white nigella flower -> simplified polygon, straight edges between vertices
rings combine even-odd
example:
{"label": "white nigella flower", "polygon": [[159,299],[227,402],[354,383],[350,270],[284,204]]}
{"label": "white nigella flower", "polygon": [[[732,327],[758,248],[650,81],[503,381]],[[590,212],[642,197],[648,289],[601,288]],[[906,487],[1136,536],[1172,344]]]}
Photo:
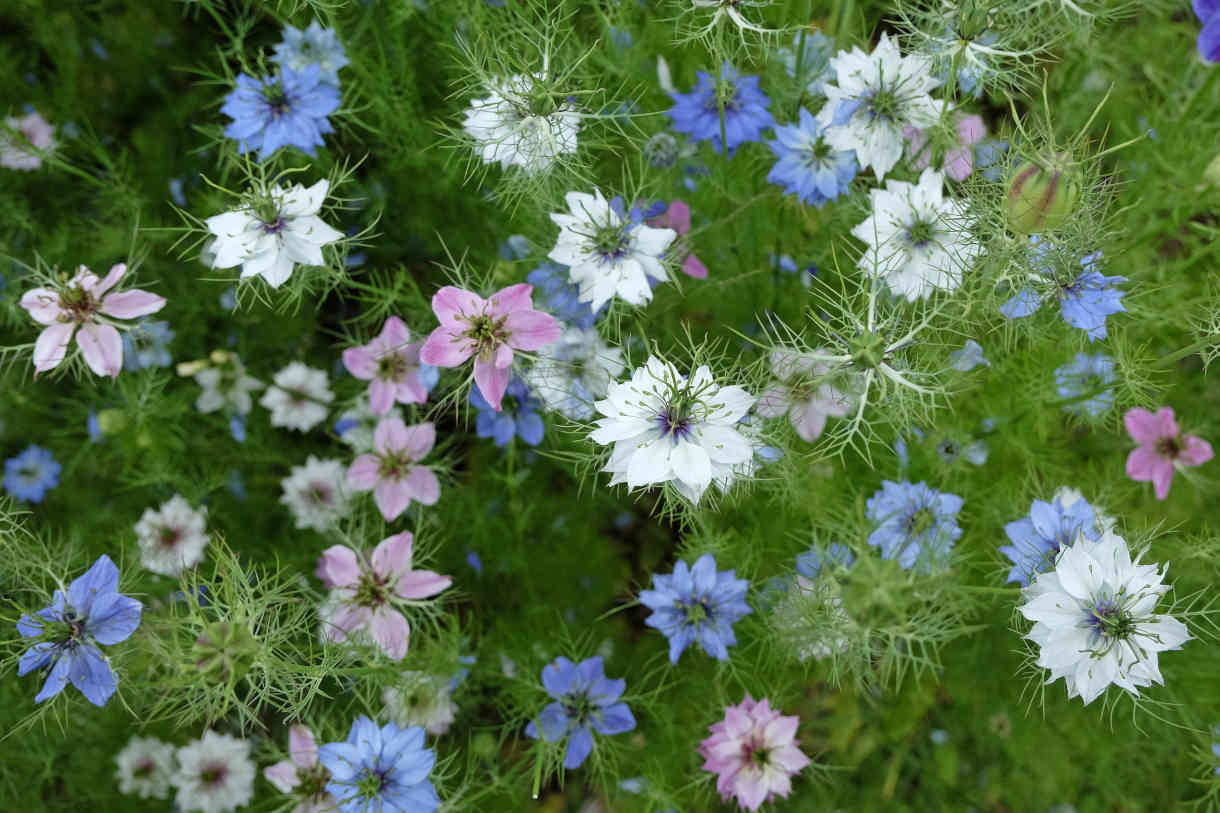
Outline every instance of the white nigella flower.
{"label": "white nigella flower", "polygon": [[154,738],[133,737],[115,757],[120,793],[134,794],[142,798],[166,799],[169,791],[171,776],[174,770],[174,746]]}
{"label": "white nigella flower", "polygon": [[545,72],[532,74],[517,74],[504,79],[492,80],[486,98],[472,99],[462,127],[475,141],[479,155],[485,163],[499,162],[504,169],[517,165],[532,175],[548,170],[559,156],[576,153],[581,115],[568,100],[546,86]]}
{"label": "white nigella flower", "polygon": [[599,445],[613,444],[611,456],[603,471],[613,474],[611,485],[625,482],[630,489],[669,482],[687,499],[696,504],[714,480],[731,481],[738,467],[748,465],[753,458],[755,447],[736,425],[754,403],[754,397],[740,386],[716,386],[708,367],[700,365],[690,377],[682,376],[671,363],[651,356],[644,366],[637,368],[629,381],[610,384],[606,398],[595,403],[596,410],[604,416],[596,421],[597,428],[589,437]]}
{"label": "white nigella flower", "polygon": [[214,239],[208,246],[205,258],[213,268],[221,269],[242,266],[241,277],[262,276],[271,287],[277,288],[288,279],[298,263],[313,266],[326,265],[320,248],[342,239],[344,235],[321,220],[318,215],[329,188],[329,181],[323,179],[306,188],[299,184],[271,188],[261,199],[237,209],[210,217],[205,222]]}
{"label": "white nigella flower", "polygon": [[375,427],[381,420],[391,418],[403,419],[402,410],[397,406],[392,407],[390,411],[382,415],[373,412],[367,394],[362,394],[355,400],[350,408],[341,415],[335,425],[335,431],[340,435],[340,439],[358,454],[369,452],[373,449]]}
{"label": "white nigella flower", "polygon": [[334,459],[319,459],[310,454],[304,466],[295,466],[288,477],[281,481],[283,492],[280,501],[290,509],[297,529],[311,528],[320,531],[328,530],[347,514],[350,508],[349,496],[346,490],[346,464]]}
{"label": "white nigella flower", "polygon": [[451,698],[450,679],[417,671],[404,672],[399,684],[383,689],[382,700],[386,708],[386,715],[401,727],[422,726],[432,735],[442,735],[448,730],[455,718],[457,707]]}
{"label": "white nigella flower", "polygon": [[1027,602],[1018,609],[1035,624],[1026,637],[1041,647],[1036,665],[1050,670],[1049,683],[1063,677],[1070,697],[1080,696],[1087,706],[1112,683],[1138,696],[1140,687],[1164,683],[1158,665],[1158,652],[1180,648],[1191,637],[1185,625],[1170,615],[1153,613],[1159,599],[1170,589],[1157,565],[1133,564],[1126,541],[1108,529],[1097,543],[1082,537],[1059,554],[1054,570],[1040,574],[1022,593]]}
{"label": "white nigella flower", "polygon": [[184,811],[200,811],[204,813],[227,813],[250,802],[254,791],[255,766],[249,757],[250,745],[246,740],[208,730],[202,737],[177,750],[178,768],[170,781],[177,791],[176,803]]}
{"label": "white nigella flower", "polygon": [[723,19],[727,19],[738,28],[739,32],[743,37],[747,31],[759,34],[768,34],[776,32],[751,22],[742,13],[742,8],[753,7],[764,7],[769,4],[760,0],[691,0],[692,6],[697,9],[714,9],[714,13],[710,21],[697,34],[704,35],[708,33]]}
{"label": "white nigella flower", "polygon": [[928,297],[935,290],[951,291],[959,287],[963,273],[982,252],[982,245],[971,235],[963,204],[943,196],[943,174],[928,167],[923,171],[917,184],[890,180],[884,189],[870,189],[872,212],[865,220],[853,228],[851,233],[869,246],[857,263],[866,275],[884,279],[892,292],[911,301]]}
{"label": "white nigella flower", "polygon": [[564,197],[571,214],[553,213],[549,216],[560,229],[556,246],[548,255],[549,259],[568,266],[571,281],[579,287],[578,301],[589,303],[594,312],[616,295],[630,304],[638,306],[648,303],[653,295],[648,277],[661,282],[670,278],[661,258],[677,237],[677,232],[668,228],[653,228],[644,224],[641,218],[625,211],[619,198],[609,203],[598,189],[592,194],[570,192]]}
{"label": "white nigella flower", "polygon": [[141,557],[142,566],[155,573],[168,576],[177,576],[183,570],[199,563],[209,539],[206,529],[206,507],[195,510],[183,496],[175,494],[170,500],[162,504],[158,510],[146,509],[135,526]]}
{"label": "white nigella flower", "polygon": [[309,367],[301,362],[292,362],[274,375],[274,385],[269,387],[258,403],[271,411],[271,425],[306,432],[325,419],[329,413],[329,405],[335,395],[329,388],[329,377],[325,371]]}
{"label": "white nigella flower", "polygon": [[841,52],[829,60],[836,75],[836,83],[825,83],[824,88],[828,101],[817,117],[826,128],[824,140],[836,150],[854,150],[862,170],[872,166],[878,182],[898,163],[904,150],[903,128],[906,124],[924,129],[935,123],[941,114],[945,103],[931,99],[929,92],[942,83],[932,75],[932,60],[924,55],[902,56],[896,41],[884,33],[872,54],[866,54],[856,46],[849,52]]}
{"label": "white nigella flower", "polygon": [[196,407],[200,412],[208,413],[225,408],[246,416],[252,408],[251,391],[261,388],[263,384],[257,379],[247,375],[243,364],[237,356],[227,353],[224,364],[206,367],[194,373],[194,380],[203,389],[196,401]]}
{"label": "white nigella flower", "polygon": [[525,374],[526,381],[546,407],[574,420],[590,420],[594,414],[593,401],[606,396],[609,386],[622,374],[624,367],[621,348],[608,346],[595,328],[567,327],[558,341],[540,349],[533,367]]}

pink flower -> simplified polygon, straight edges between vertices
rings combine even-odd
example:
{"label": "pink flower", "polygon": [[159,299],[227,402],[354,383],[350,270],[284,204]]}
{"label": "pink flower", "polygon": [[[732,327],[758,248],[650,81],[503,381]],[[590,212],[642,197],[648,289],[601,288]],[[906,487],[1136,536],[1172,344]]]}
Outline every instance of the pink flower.
{"label": "pink flower", "polygon": [[286,760],[264,768],[263,772],[266,779],[281,792],[292,794],[300,799],[292,813],[332,813],[337,810],[336,801],[324,788],[330,776],[329,771],[319,763],[317,745],[312,731],[304,725],[293,725],[289,733],[289,749],[291,761]]}
{"label": "pink flower", "polygon": [[356,378],[370,381],[368,390],[371,410],[374,414],[383,415],[389,412],[395,402],[406,403],[425,403],[429,394],[419,377],[419,360],[421,343],[409,344],[410,332],[404,322],[396,316],[390,316],[385,322],[380,334],[367,345],[345,349],[342,355],[343,362],[348,371]]}
{"label": "pink flower", "polygon": [[501,411],[501,402],[509,381],[509,373],[515,350],[533,351],[557,341],[562,332],[562,325],[551,315],[534,309],[531,298],[533,285],[523,283],[506,287],[485,300],[472,292],[452,286],[445,286],[433,296],[432,307],[441,324],[428,337],[420,351],[420,358],[424,363],[441,367],[457,367],[474,355],[474,381],[487,402],[497,411]]}
{"label": "pink flower", "polygon": [[650,224],[659,228],[673,228],[680,236],[673,249],[675,255],[683,257],[681,270],[689,276],[700,279],[708,278],[708,268],[692,251],[689,239],[683,237],[691,231],[691,213],[689,205],[683,201],[675,199],[670,204],[666,212],[650,220]]}
{"label": "pink flower", "polygon": [[739,805],[753,811],[776,794],[786,798],[791,790],[790,778],[810,763],[810,759],[796,746],[795,734],[799,719],[795,716],[784,716],[770,708],[767,698],[757,702],[747,693],[740,705],[726,707],[724,720],[710,726],[711,735],[700,744],[700,754],[706,758],[704,769],[718,774],[717,789],[725,801],[735,796]]}
{"label": "pink flower", "polygon": [[810,443],[822,434],[828,416],[844,417],[852,406],[848,396],[824,383],[816,382],[828,372],[828,366],[812,357],[777,347],[771,354],[771,369],[781,383],[773,385],[760,396],[756,410],[761,417],[772,418],[787,414],[791,424],[801,438]]}
{"label": "pink flower", "polygon": [[164,298],[147,291],[136,289],[119,292],[111,290],[126,272],[127,266],[121,263],[113,266],[104,279],[100,279],[84,265],[80,266],[75,276],[58,291],[48,288],[35,288],[25,293],[20,303],[37,323],[46,326],[35,343],[33,358],[36,374],[54,368],[65,358],[69,344],[74,334],[87,364],[96,374],[117,377],[123,362],[123,350],[120,335],[111,319],[132,319],[157,312],[167,303]]}
{"label": "pink flower", "polygon": [[439,497],[440,489],[438,480],[430,468],[416,464],[433,448],[435,441],[435,426],[430,422],[406,426],[401,419],[392,417],[380,420],[374,431],[373,452],[356,457],[347,472],[347,485],[354,491],[373,490],[375,501],[385,520],[391,521],[403,513],[413,499],[425,505],[433,505]]}
{"label": "pink flower", "polygon": [[408,648],[409,626],[399,607],[441,592],[452,584],[452,578],[432,571],[412,569],[413,538],[411,532],[404,532],[380,541],[368,561],[347,546],[333,546],[324,551],[315,573],[332,592],[328,608],[323,611],[324,632],[328,640],[342,643],[352,632],[365,631],[385,654],[395,661],[404,659]]}
{"label": "pink flower", "polygon": [[1175,467],[1196,466],[1212,459],[1213,451],[1209,443],[1195,436],[1186,436],[1179,439],[1179,431],[1172,407],[1161,407],[1155,414],[1141,408],[1133,408],[1124,415],[1124,423],[1131,437],[1140,445],[1131,451],[1126,462],[1126,473],[1133,481],[1153,482],[1155,495],[1159,501],[1167,498]]}
{"label": "pink flower", "polygon": [[[956,126],[958,146],[947,151],[944,160],[944,172],[955,181],[962,181],[973,172],[973,146],[982,140],[986,135],[986,126],[980,116],[971,114],[957,117]],[[927,131],[907,124],[903,129],[903,136],[908,142],[907,154],[914,169],[921,170],[929,166],[932,154],[928,142]]]}
{"label": "pink flower", "polygon": [[[0,166],[18,170],[38,170],[42,164],[42,154],[50,151],[56,145],[53,137],[54,127],[36,111],[21,118],[5,117],[4,128],[0,128]],[[15,139],[5,129],[15,131],[25,142]]]}

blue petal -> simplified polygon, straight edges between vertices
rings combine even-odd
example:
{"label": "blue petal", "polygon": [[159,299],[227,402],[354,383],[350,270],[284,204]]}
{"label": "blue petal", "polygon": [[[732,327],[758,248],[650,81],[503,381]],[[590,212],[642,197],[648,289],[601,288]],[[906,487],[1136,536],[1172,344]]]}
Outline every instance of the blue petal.
{"label": "blue petal", "polygon": [[1006,317],[1011,319],[1027,317],[1037,311],[1041,303],[1041,298],[1032,288],[1026,288],[1021,291],[1002,306],[999,311]]}
{"label": "blue petal", "polygon": [[56,645],[50,642],[41,642],[35,644],[25,651],[20,658],[17,673],[20,677],[44,666],[56,652]]}
{"label": "blue petal", "polygon": [[118,587],[118,568],[108,556],[103,553],[87,572],[72,582],[69,587],[67,595],[70,606],[82,617],[89,617],[94,600],[99,595],[116,592]]}
{"label": "blue petal", "polygon": [[574,769],[580,766],[591,753],[593,746],[593,739],[592,734],[588,728],[582,727],[573,731],[569,740],[565,756],[564,765],[565,769]]}
{"label": "blue petal", "polygon": [[605,735],[613,735],[633,730],[636,726],[636,722],[628,706],[624,703],[616,703],[603,711],[600,717],[594,724],[598,732]]}
{"label": "blue petal", "polygon": [[577,676],[577,672],[575,664],[565,657],[560,656],[552,663],[544,667],[541,674],[541,681],[544,687],[551,696],[557,698],[566,695],[573,689]]}
{"label": "blue petal", "polygon": [[67,660],[71,663],[69,677],[73,685],[95,706],[103,706],[117,689],[117,677],[100,651],[92,645],[80,645],[75,652],[65,656],[60,660]]}
{"label": "blue petal", "polygon": [[35,702],[38,703],[58,695],[68,683],[69,675],[71,668],[71,659],[62,654],[55,662],[47,677],[41,690],[35,697]]}
{"label": "blue petal", "polygon": [[137,600],[116,592],[101,595],[95,600],[87,627],[88,631],[100,644],[107,645],[118,643],[128,638],[141,623],[142,604]]}

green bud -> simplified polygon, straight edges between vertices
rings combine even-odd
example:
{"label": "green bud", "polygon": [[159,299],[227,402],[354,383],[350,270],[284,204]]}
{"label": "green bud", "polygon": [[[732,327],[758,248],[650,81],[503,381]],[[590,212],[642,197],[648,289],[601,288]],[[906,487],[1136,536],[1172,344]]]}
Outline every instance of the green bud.
{"label": "green bud", "polygon": [[483,759],[491,759],[496,755],[497,749],[496,739],[490,733],[484,732],[477,733],[472,741],[472,749],[475,754]]}
{"label": "green bud", "polygon": [[1044,160],[1032,161],[1019,168],[1009,182],[1006,203],[1006,216],[1009,229],[1020,235],[1028,235],[1057,230],[1067,223],[1073,214],[1081,194],[1081,184],[1078,173],[1068,163],[1069,155],[1058,153]]}
{"label": "green bud", "polygon": [[99,411],[97,415],[98,426],[103,435],[113,435],[121,433],[128,426],[128,419],[125,413],[118,409],[111,408]]}
{"label": "green bud", "polygon": [[226,622],[212,622],[205,626],[191,649],[196,668],[201,672],[213,675],[220,680],[227,680],[231,677],[240,678],[248,671],[257,653],[259,644],[245,625]]}

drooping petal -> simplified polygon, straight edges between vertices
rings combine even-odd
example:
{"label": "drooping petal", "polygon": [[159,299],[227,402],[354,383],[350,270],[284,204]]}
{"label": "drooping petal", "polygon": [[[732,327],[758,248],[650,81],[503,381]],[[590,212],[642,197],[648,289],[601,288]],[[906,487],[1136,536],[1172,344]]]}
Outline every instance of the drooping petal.
{"label": "drooping petal", "polygon": [[353,489],[359,491],[366,491],[374,488],[379,478],[380,462],[376,456],[369,454],[364,454],[357,457],[350,466],[347,472],[347,484]]}
{"label": "drooping petal", "polygon": [[409,636],[409,626],[407,621],[401,613],[387,606],[381,606],[374,611],[372,619],[369,625],[369,633],[372,638],[387,656],[396,661],[402,660],[405,656],[408,648]]}
{"label": "drooping petal", "polygon": [[104,645],[115,644],[127,639],[141,623],[142,605],[138,600],[116,592],[107,592],[97,596],[89,613],[88,630],[97,642]]}
{"label": "drooping petal", "polygon": [[52,325],[57,323],[64,312],[59,303],[59,296],[56,291],[46,288],[35,288],[26,292],[20,300],[20,304],[37,323],[44,325]]}
{"label": "drooping petal", "polygon": [[507,388],[510,376],[508,367],[498,367],[492,362],[477,357],[474,364],[474,372],[475,382],[481,393],[490,406],[498,412],[502,410],[502,399]]}
{"label": "drooping petal", "polygon": [[474,343],[459,332],[442,325],[431,332],[420,349],[420,360],[427,364],[438,367],[457,367],[466,362],[474,353],[476,348]]}
{"label": "drooping petal", "polygon": [[426,466],[414,466],[408,472],[406,482],[411,498],[425,505],[434,505],[439,498],[440,492],[440,484],[434,472]]}
{"label": "drooping petal", "polygon": [[533,351],[558,341],[563,331],[561,323],[548,313],[532,310],[520,310],[509,314],[505,321],[505,328],[509,334],[507,343],[511,348],[526,351]]}
{"label": "drooping petal", "polygon": [[117,677],[100,651],[92,645],[80,645],[72,657],[66,656],[62,659],[70,661],[69,680],[94,706],[103,706],[117,689]]}
{"label": "drooping petal", "polygon": [[421,460],[431,451],[435,443],[435,425],[431,422],[424,422],[406,427],[406,431],[404,441],[401,447],[412,460]]}
{"label": "drooping petal", "polygon": [[372,352],[365,346],[346,348],[342,354],[342,360],[349,373],[360,380],[369,380],[375,377],[377,370],[377,364]]}
{"label": "drooping petal", "polygon": [[586,727],[579,727],[571,732],[565,756],[564,765],[565,769],[571,770],[579,767],[587,759],[593,748],[593,739],[591,731]]}
{"label": "drooping petal", "polygon": [[354,551],[343,545],[334,545],[324,551],[315,570],[315,574],[328,588],[341,587],[354,587],[359,580],[361,571],[358,559]]}
{"label": "drooping petal", "polygon": [[466,322],[469,318],[482,314],[487,306],[486,300],[474,293],[454,286],[443,286],[432,298],[432,309],[443,327],[459,333],[466,329]]}
{"label": "drooping petal", "polygon": [[36,373],[55,368],[64,358],[76,326],[73,322],[51,324],[43,330],[36,341],[33,353],[33,362],[35,366]]}
{"label": "drooping petal", "polygon": [[296,765],[289,761],[282,761],[264,768],[263,773],[264,777],[275,787],[283,793],[289,793],[300,784]]}
{"label": "drooping petal", "polygon": [[118,319],[131,319],[155,313],[161,310],[166,304],[165,298],[150,292],[138,289],[134,289],[126,291],[113,293],[106,296],[99,306],[99,311],[104,314]]}
{"label": "drooping petal", "polygon": [[387,522],[395,519],[403,513],[411,502],[411,492],[406,480],[392,479],[386,479],[378,482],[374,488],[374,496],[375,502],[383,517]]}
{"label": "drooping petal", "polygon": [[81,617],[89,617],[92,611],[94,601],[101,596],[117,592],[119,572],[117,567],[108,555],[102,554],[87,571],[70,584],[67,593],[67,604]]}
{"label": "drooping petal", "polygon": [[405,450],[407,446],[408,434],[407,427],[401,418],[391,417],[379,421],[374,432],[374,447],[378,453],[384,456],[395,455]]}
{"label": "drooping petal", "polygon": [[77,342],[81,349],[86,363],[94,373],[115,378],[121,370],[123,359],[121,338],[116,328],[110,325],[91,323],[86,323],[81,325],[76,337]]}
{"label": "drooping petal", "polygon": [[532,294],[533,286],[528,283],[520,283],[503,288],[492,296],[487,311],[488,315],[496,317],[505,316],[520,311],[530,311],[532,307]]}

